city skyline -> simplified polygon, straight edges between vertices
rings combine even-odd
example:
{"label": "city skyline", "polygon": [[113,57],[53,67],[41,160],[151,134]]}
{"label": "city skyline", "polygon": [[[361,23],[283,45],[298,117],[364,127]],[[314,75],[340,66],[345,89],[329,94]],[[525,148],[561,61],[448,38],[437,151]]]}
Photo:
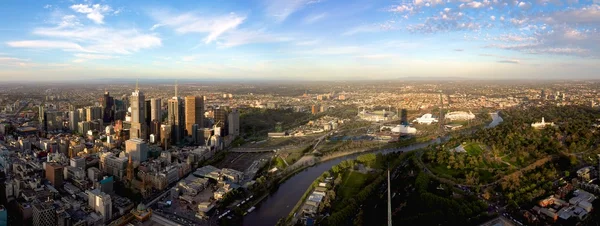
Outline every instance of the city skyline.
{"label": "city skyline", "polygon": [[416,0],[412,1],[338,1],[297,0],[289,1],[207,2],[179,1],[168,5],[158,1],[67,1],[63,2],[9,1],[0,12],[2,21],[11,21],[0,26],[0,81],[94,79],[131,77],[140,78],[223,79],[344,80],[392,79],[406,77],[458,77],[484,79],[558,79],[563,78],[592,79],[600,68],[598,63],[600,34],[600,7],[598,1],[501,1],[497,0],[471,1]]}

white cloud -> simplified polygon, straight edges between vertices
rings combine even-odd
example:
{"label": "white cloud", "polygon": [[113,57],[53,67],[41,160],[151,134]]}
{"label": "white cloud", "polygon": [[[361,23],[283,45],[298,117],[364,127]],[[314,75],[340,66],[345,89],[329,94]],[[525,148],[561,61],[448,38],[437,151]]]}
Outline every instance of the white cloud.
{"label": "white cloud", "polygon": [[316,14],[310,15],[304,18],[304,23],[309,24],[311,24],[323,19],[324,18],[326,17],[326,13],[319,13],[321,14]]}
{"label": "white cloud", "polygon": [[315,49],[296,52],[297,54],[318,55],[341,55],[356,54],[361,53],[366,51],[363,47],[355,46],[340,46],[338,47],[331,47],[317,48]]}
{"label": "white cloud", "polygon": [[265,0],[266,8],[266,12],[268,16],[275,18],[276,22],[282,22],[286,20],[289,16],[296,12],[300,10],[307,5],[315,4],[321,1],[309,0]]}
{"label": "white cloud", "polygon": [[178,15],[162,12],[155,12],[153,15],[160,25],[162,25],[173,28],[177,32],[182,34],[193,33],[205,33],[209,34],[202,40],[207,44],[217,39],[221,35],[231,30],[233,30],[243,23],[246,18],[245,16],[241,16],[234,13],[223,15],[208,17],[210,16],[201,16],[191,13],[187,13]]}
{"label": "white cloud", "polygon": [[62,49],[66,51],[90,52],[92,52],[85,49],[78,44],[72,42],[62,41],[37,40],[26,40],[22,41],[11,41],[6,43],[9,47],[23,48],[27,48],[50,49]]}
{"label": "white cloud", "polygon": [[395,28],[394,23],[396,22],[392,21],[387,21],[383,23],[381,23],[362,25],[356,26],[351,28],[342,34],[344,36],[349,36],[361,33],[369,33],[382,31],[389,30],[394,30]]}
{"label": "white cloud", "polygon": [[29,61],[30,60],[17,58],[11,57],[1,57],[0,55],[0,66],[27,66],[27,65]]}
{"label": "white cloud", "polygon": [[490,19],[493,21],[495,21],[496,17],[492,15],[491,17],[490,15]]}
{"label": "white cloud", "polygon": [[161,24],[155,24],[148,30],[153,31],[154,31],[154,30],[163,26],[165,25]]}
{"label": "white cloud", "polygon": [[91,20],[97,24],[103,24],[104,22],[104,14],[112,11],[111,7],[107,5],[103,5],[97,4],[92,5],[76,4],[77,5],[72,5],[70,8],[76,12],[84,14],[86,14],[87,18]]}
{"label": "white cloud", "polygon": [[540,20],[546,23],[559,24],[592,24],[600,26],[600,5],[592,5],[585,7],[572,9],[568,9],[563,11],[557,11],[550,14],[546,17],[541,17]]}
{"label": "white cloud", "polygon": [[[475,9],[482,8],[486,6],[488,4],[484,3],[476,1],[471,1],[466,3],[461,3],[459,6],[460,9],[472,8]],[[489,5],[489,2],[485,1],[488,3]]]}
{"label": "white cloud", "polygon": [[390,12],[404,13],[405,12],[411,12],[413,11],[413,7],[406,5],[396,5],[398,6],[393,6],[389,9],[387,10]]}
{"label": "white cloud", "polygon": [[99,59],[101,60],[108,59],[112,59],[117,57],[115,56],[108,55],[94,54],[84,54],[78,53],[80,54],[74,54],[74,56],[81,59],[90,60],[95,60]]}
{"label": "white cloud", "polygon": [[518,64],[521,62],[518,60],[501,60],[496,62],[501,63],[514,64]]}
{"label": "white cloud", "polygon": [[222,47],[231,47],[248,44],[259,43],[264,43],[283,42],[292,41],[293,39],[289,37],[283,35],[273,34],[269,33],[264,30],[236,30],[228,33],[218,40],[217,44]]}
{"label": "white cloud", "polygon": [[527,10],[531,8],[531,3],[523,2],[519,2],[518,6],[520,9]]}
{"label": "white cloud", "polygon": [[67,15],[63,16],[59,24],[60,27],[70,27],[77,26],[81,25],[75,15]]}
{"label": "white cloud", "polygon": [[302,46],[309,46],[318,44],[320,41],[315,39],[315,40],[300,41],[295,43],[295,45]]}

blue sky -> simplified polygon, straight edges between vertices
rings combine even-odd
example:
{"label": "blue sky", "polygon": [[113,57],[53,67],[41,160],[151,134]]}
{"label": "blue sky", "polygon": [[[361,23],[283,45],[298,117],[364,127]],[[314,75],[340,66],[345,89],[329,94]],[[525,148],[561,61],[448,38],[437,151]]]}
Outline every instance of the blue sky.
{"label": "blue sky", "polygon": [[404,77],[462,77],[488,79],[600,78],[600,1],[556,0],[426,0],[376,1],[372,0],[342,1],[327,0],[187,1],[110,1],[74,1],[4,0],[0,12],[0,80],[53,80],[95,78],[222,78],[322,80],[389,79]]}

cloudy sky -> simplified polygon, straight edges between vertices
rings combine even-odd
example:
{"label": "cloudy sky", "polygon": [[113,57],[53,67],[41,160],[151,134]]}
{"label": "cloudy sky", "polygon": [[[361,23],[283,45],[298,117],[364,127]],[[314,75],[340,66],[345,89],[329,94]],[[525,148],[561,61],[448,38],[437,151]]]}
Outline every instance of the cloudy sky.
{"label": "cloudy sky", "polygon": [[99,78],[173,78],[304,79],[308,80],[345,79],[387,79],[403,77],[459,77],[489,79],[600,78],[600,0],[587,1],[575,0],[480,0],[403,0],[397,1],[353,0],[266,0],[244,1],[225,0],[203,1],[192,0],[180,1],[132,0],[77,1],[3,0],[0,9],[0,80],[53,80]]}

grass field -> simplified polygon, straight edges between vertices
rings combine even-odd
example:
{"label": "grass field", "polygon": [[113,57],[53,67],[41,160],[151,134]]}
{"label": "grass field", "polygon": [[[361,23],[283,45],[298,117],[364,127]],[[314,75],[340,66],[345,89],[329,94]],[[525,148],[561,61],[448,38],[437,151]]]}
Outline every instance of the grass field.
{"label": "grass field", "polygon": [[339,189],[339,194],[341,194],[343,198],[347,198],[352,196],[358,193],[368,178],[368,175],[355,171],[352,171],[344,173],[343,177],[343,181]]}
{"label": "grass field", "polygon": [[479,155],[484,152],[483,151],[483,150],[480,145],[481,144],[475,143],[469,143],[465,145],[464,144],[464,149],[466,150],[469,155]]}
{"label": "grass field", "polygon": [[274,167],[277,167],[279,169],[285,169],[287,167],[283,160],[279,157],[276,157],[274,160]]}

